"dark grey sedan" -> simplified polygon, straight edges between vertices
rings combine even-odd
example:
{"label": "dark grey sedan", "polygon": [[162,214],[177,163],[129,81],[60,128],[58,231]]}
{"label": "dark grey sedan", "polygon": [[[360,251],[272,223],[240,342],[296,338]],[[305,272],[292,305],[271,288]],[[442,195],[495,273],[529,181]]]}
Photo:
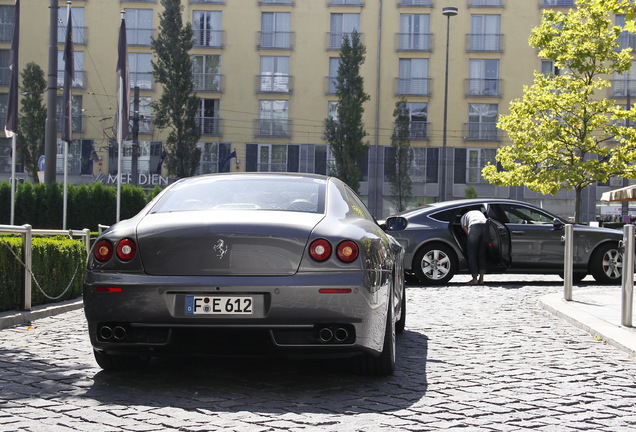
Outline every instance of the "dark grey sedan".
{"label": "dark grey sedan", "polygon": [[[416,276],[420,283],[427,285],[447,283],[455,274],[468,272],[466,256],[466,235],[460,225],[461,216],[470,210],[478,209],[488,217],[490,238],[488,257],[490,265],[489,272],[505,272],[551,274],[564,274],[564,245],[562,238],[566,222],[550,212],[526,203],[510,200],[475,199],[442,202],[407,211],[387,218],[385,222],[388,232],[404,246],[406,252],[405,259],[406,270]],[[597,282],[605,284],[622,282],[622,255],[618,246],[623,234],[620,230],[574,225],[574,280],[580,280],[588,274],[592,275]]]}
{"label": "dark grey sedan", "polygon": [[292,356],[351,357],[360,374],[389,375],[395,368],[396,334],[404,329],[406,315],[403,276],[403,248],[379,226],[357,195],[339,179],[315,175],[250,173],[246,174],[221,174],[187,178],[170,185],[136,216],[114,225],[97,239],[90,256],[84,288],[85,313],[96,360],[103,369],[124,369],[143,365],[152,356],[184,353],[215,355],[279,354]]}

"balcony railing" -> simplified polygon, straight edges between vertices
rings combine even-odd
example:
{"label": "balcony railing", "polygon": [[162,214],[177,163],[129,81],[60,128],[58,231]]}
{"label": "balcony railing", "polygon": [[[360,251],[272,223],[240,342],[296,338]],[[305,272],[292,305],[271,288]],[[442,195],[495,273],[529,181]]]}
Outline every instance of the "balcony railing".
{"label": "balcony railing", "polygon": [[290,75],[268,74],[263,75],[256,75],[257,85],[258,91],[262,93],[291,93],[291,88],[292,78]]}
{"label": "balcony railing", "polygon": [[468,51],[473,52],[502,52],[502,34],[467,34],[468,40]]}
{"label": "balcony railing", "polygon": [[126,28],[126,40],[128,45],[133,46],[150,46],[153,34],[154,29],[150,28],[146,29],[140,28]]}
{"label": "balcony railing", "polygon": [[259,0],[258,3],[260,5],[293,5],[293,0]]}
{"label": "balcony railing", "polygon": [[328,0],[329,6],[364,6],[364,1],[360,0]]}
{"label": "balcony railing", "polygon": [[[81,89],[85,88],[85,76],[86,72],[82,70],[80,71],[76,70],[74,75],[72,84],[72,88],[77,89]],[[58,87],[62,88],[64,85],[64,70],[58,70],[57,79]]]}
{"label": "balcony railing", "polygon": [[429,140],[428,133],[430,122],[422,121],[410,121],[410,140]]}
{"label": "balcony railing", "polygon": [[[86,45],[86,27],[80,26],[72,26],[72,32],[73,32],[72,36],[74,45]],[[66,26],[58,26],[57,35],[57,43],[64,44],[66,40]]]}
{"label": "balcony railing", "polygon": [[193,47],[223,48],[224,31],[220,30],[209,30],[193,29]]}
{"label": "balcony railing", "polygon": [[397,51],[431,51],[431,42],[432,34],[428,33],[397,33],[398,45]]}
{"label": "balcony railing", "polygon": [[193,82],[195,91],[206,92],[222,92],[223,74],[201,73],[193,73]]}
{"label": "balcony railing", "polygon": [[143,90],[148,90],[152,89],[153,77],[151,72],[130,72],[129,75],[130,88],[138,87]]}
{"label": "balcony railing", "polygon": [[14,26],[12,23],[0,23],[0,42],[10,42],[13,40],[13,36]]}
{"label": "balcony railing", "polygon": [[466,97],[501,97],[500,88],[500,79],[478,78],[470,78],[466,80]]}
{"label": "balcony railing", "polygon": [[207,136],[221,136],[221,117],[198,117],[196,120],[197,124],[200,128],[201,134]]}
{"label": "balcony railing", "polygon": [[292,41],[294,33],[287,31],[258,31],[258,49],[292,49]]}
{"label": "balcony railing", "polygon": [[543,0],[543,6],[546,7],[570,7],[575,5],[575,0]]}
{"label": "balcony railing", "polygon": [[[329,50],[339,50],[342,46],[344,35],[348,35],[350,40],[351,32],[328,32],[327,35],[327,46]],[[360,37],[361,42],[363,42],[363,33],[358,33]]]}
{"label": "balcony railing", "polygon": [[628,96],[633,97],[636,102],[636,79],[621,79],[615,79],[611,80],[612,85],[609,90],[610,92],[610,97],[615,98],[625,98]]}
{"label": "balcony railing", "polygon": [[282,137],[286,138],[290,137],[289,131],[290,121],[289,119],[256,119],[255,134],[258,137]]}
{"label": "balcony railing", "polygon": [[502,0],[470,0],[469,3],[469,7],[501,7],[502,5]]}
{"label": "balcony railing", "polygon": [[406,6],[428,7],[431,7],[431,0],[399,0],[399,6],[405,7]]}
{"label": "balcony railing", "polygon": [[466,141],[500,141],[499,128],[498,130],[496,122],[469,122],[465,124],[465,132],[464,136]]}
{"label": "balcony railing", "polygon": [[430,78],[396,78],[396,87],[397,85],[396,93],[397,95],[412,96],[430,96]]}

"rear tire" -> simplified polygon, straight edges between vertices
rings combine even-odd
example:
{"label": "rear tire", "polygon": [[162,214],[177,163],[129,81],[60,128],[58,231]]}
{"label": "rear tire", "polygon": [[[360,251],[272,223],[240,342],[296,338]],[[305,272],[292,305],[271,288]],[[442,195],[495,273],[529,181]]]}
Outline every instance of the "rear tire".
{"label": "rear tire", "polygon": [[435,243],[422,246],[415,255],[413,265],[413,269],[417,278],[422,285],[442,285],[448,283],[453,276],[457,273],[458,265],[458,259],[451,247],[440,243]]}
{"label": "rear tire", "polygon": [[378,376],[387,376],[392,375],[395,369],[396,359],[396,324],[393,318],[393,296],[389,295],[389,305],[387,313],[387,320],[384,337],[383,348],[382,352],[378,357],[370,354],[364,354],[353,359],[355,372],[363,375]]}
{"label": "rear tire", "polygon": [[597,282],[601,284],[619,284],[622,282],[623,260],[623,256],[616,244],[604,244],[595,250],[590,259],[589,266],[589,271]]}

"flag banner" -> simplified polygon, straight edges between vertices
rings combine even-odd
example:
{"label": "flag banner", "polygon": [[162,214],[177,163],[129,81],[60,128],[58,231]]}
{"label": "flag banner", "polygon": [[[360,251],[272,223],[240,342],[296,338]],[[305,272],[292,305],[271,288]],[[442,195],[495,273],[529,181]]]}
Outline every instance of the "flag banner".
{"label": "flag banner", "polygon": [[116,71],[119,77],[118,105],[117,109],[115,126],[117,133],[122,135],[117,137],[118,142],[122,142],[128,138],[129,134],[129,121],[130,99],[129,70],[128,63],[127,44],[125,18],[122,18],[119,34],[118,51],[118,59]]}
{"label": "flag banner", "polygon": [[67,22],[66,37],[63,56],[64,62],[64,79],[63,90],[62,113],[62,132],[61,139],[67,142],[72,142],[72,87],[74,75],[74,57],[72,31],[72,24],[71,9],[69,5],[67,16]]}
{"label": "flag banner", "polygon": [[16,0],[14,14],[14,24],[9,66],[10,72],[10,80],[5,128],[6,137],[11,138],[17,132],[18,126],[18,83],[19,71],[18,58],[19,36],[20,12],[20,0]]}

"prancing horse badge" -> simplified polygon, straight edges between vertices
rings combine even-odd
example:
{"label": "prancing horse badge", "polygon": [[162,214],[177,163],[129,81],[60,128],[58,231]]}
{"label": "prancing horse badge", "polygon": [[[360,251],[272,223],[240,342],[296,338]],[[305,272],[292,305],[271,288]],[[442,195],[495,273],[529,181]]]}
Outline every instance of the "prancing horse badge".
{"label": "prancing horse badge", "polygon": [[218,254],[216,255],[219,259],[223,259],[223,258],[227,252],[228,248],[222,239],[219,239],[216,243],[213,249]]}

